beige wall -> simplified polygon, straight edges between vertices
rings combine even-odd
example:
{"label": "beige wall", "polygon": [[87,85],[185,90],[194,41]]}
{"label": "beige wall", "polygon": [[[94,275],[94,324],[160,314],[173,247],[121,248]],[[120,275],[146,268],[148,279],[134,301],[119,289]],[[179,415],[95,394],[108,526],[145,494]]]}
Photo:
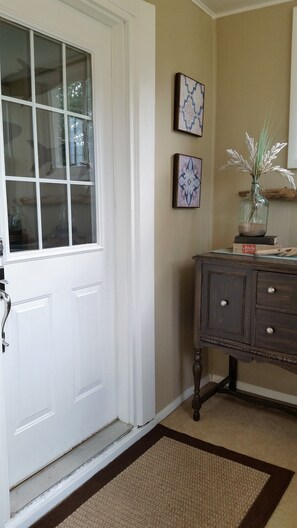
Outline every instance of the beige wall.
{"label": "beige wall", "polygon": [[[256,137],[267,116],[275,129],[275,141],[287,141],[288,131],[292,9],[297,5],[296,1],[213,20],[189,0],[147,0],[156,6],[156,27],[157,31],[156,54],[156,194],[155,220],[156,224],[155,246],[156,302],[156,391],[157,411],[162,409],[192,385],[193,325],[193,295],[194,281],[192,256],[213,247],[222,247],[231,245],[237,226],[238,190],[249,189],[250,177],[231,170],[222,172],[218,170],[226,160],[226,148],[231,147],[243,151],[245,131]],[[204,133],[201,139],[173,130],[174,74],[181,71],[206,85]],[[172,155],[177,152],[201,157],[203,161],[201,208],[193,210],[172,209]],[[267,364],[239,364],[239,380],[288,393],[297,394],[296,376]],[[268,231],[278,235],[283,244],[297,245],[297,204],[271,202]],[[220,350],[210,354],[209,370],[220,375],[226,374],[227,358]],[[287,182],[280,176],[270,176],[261,182],[267,187],[283,187]],[[287,153],[283,152],[277,161],[285,167]],[[207,358],[204,353],[204,374],[208,372]]]}
{"label": "beige wall", "polygon": [[[291,39],[292,13],[297,2],[295,1],[276,6],[265,8],[223,18],[217,20],[217,105],[214,204],[214,247],[225,247],[231,245],[236,231],[236,222],[238,203],[238,191],[248,189],[250,184],[250,176],[231,170],[221,172],[219,169],[226,159],[226,148],[231,147],[243,152],[245,130],[254,138],[258,135],[266,116],[270,118],[275,134],[275,141],[288,141]],[[248,365],[239,363],[239,379],[244,382],[287,393],[297,395],[297,376],[273,366],[253,363]],[[280,242],[284,244],[297,245],[297,203],[270,202],[268,232],[279,236]],[[218,374],[224,374],[226,370],[226,359],[220,351],[212,352],[211,369]],[[285,187],[287,182],[279,175],[268,175],[262,182],[266,188]],[[282,152],[277,161],[282,166],[286,166],[287,152]]]}
{"label": "beige wall", "polygon": [[[156,7],[156,147],[156,168],[155,217],[156,233],[155,237],[156,317],[156,391],[157,411],[162,409],[176,398],[186,389],[192,385],[193,335],[193,297],[194,281],[192,256],[209,248],[211,243],[212,221],[212,148],[214,133],[213,121],[214,91],[215,84],[214,71],[214,34],[215,24],[212,19],[188,0],[150,0]],[[181,72],[205,84],[205,112],[203,137],[199,138],[173,130],[174,77],[176,72]],[[172,209],[172,158],[175,153],[179,153],[201,157],[203,161],[201,199],[201,208],[192,210]],[[208,371],[205,364],[204,372]]]}

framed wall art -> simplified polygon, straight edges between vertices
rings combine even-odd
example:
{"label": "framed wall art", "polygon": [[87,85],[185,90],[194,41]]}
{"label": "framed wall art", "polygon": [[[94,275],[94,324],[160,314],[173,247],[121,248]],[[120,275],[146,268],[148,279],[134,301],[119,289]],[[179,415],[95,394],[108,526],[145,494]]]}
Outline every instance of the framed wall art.
{"label": "framed wall art", "polygon": [[202,172],[202,159],[197,157],[190,156],[176,153],[174,156],[174,166],[173,173],[174,171],[173,186],[173,207],[178,208],[196,208],[200,207],[201,186]]}
{"label": "framed wall art", "polygon": [[175,77],[175,93],[174,116],[174,129],[180,131],[201,137],[203,133],[204,103],[205,93],[205,86],[199,82],[181,73],[177,73]]}

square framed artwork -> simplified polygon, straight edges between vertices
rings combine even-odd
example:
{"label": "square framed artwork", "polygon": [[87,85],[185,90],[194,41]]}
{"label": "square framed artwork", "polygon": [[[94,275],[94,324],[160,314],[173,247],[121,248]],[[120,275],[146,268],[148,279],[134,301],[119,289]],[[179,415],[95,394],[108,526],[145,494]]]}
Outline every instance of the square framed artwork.
{"label": "square framed artwork", "polygon": [[201,189],[202,169],[202,159],[197,157],[190,156],[176,153],[174,156],[174,167],[173,190],[173,207],[178,208],[199,208],[200,206]]}
{"label": "square framed artwork", "polygon": [[202,137],[203,133],[204,106],[205,92],[205,86],[199,82],[181,73],[177,73],[175,77],[175,93],[174,116],[174,129],[200,137]]}

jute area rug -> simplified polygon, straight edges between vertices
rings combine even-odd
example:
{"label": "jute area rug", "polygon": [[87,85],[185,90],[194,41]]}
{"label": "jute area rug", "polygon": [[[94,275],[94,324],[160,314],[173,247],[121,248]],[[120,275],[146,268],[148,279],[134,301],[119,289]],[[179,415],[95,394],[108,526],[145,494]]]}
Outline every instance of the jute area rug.
{"label": "jute area rug", "polygon": [[258,528],[264,527],[290,482],[293,472],[193,438],[159,425],[89,481],[49,514],[34,525],[35,528],[120,528]]}

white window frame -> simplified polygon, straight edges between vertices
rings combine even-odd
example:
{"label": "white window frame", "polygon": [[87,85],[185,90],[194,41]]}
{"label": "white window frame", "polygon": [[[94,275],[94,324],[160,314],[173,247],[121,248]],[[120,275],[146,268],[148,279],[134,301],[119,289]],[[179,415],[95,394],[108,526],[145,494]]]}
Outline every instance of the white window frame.
{"label": "white window frame", "polygon": [[292,36],[291,59],[291,72],[290,95],[289,129],[288,146],[288,161],[287,159],[288,168],[294,169],[297,168],[297,8],[293,8]]}

